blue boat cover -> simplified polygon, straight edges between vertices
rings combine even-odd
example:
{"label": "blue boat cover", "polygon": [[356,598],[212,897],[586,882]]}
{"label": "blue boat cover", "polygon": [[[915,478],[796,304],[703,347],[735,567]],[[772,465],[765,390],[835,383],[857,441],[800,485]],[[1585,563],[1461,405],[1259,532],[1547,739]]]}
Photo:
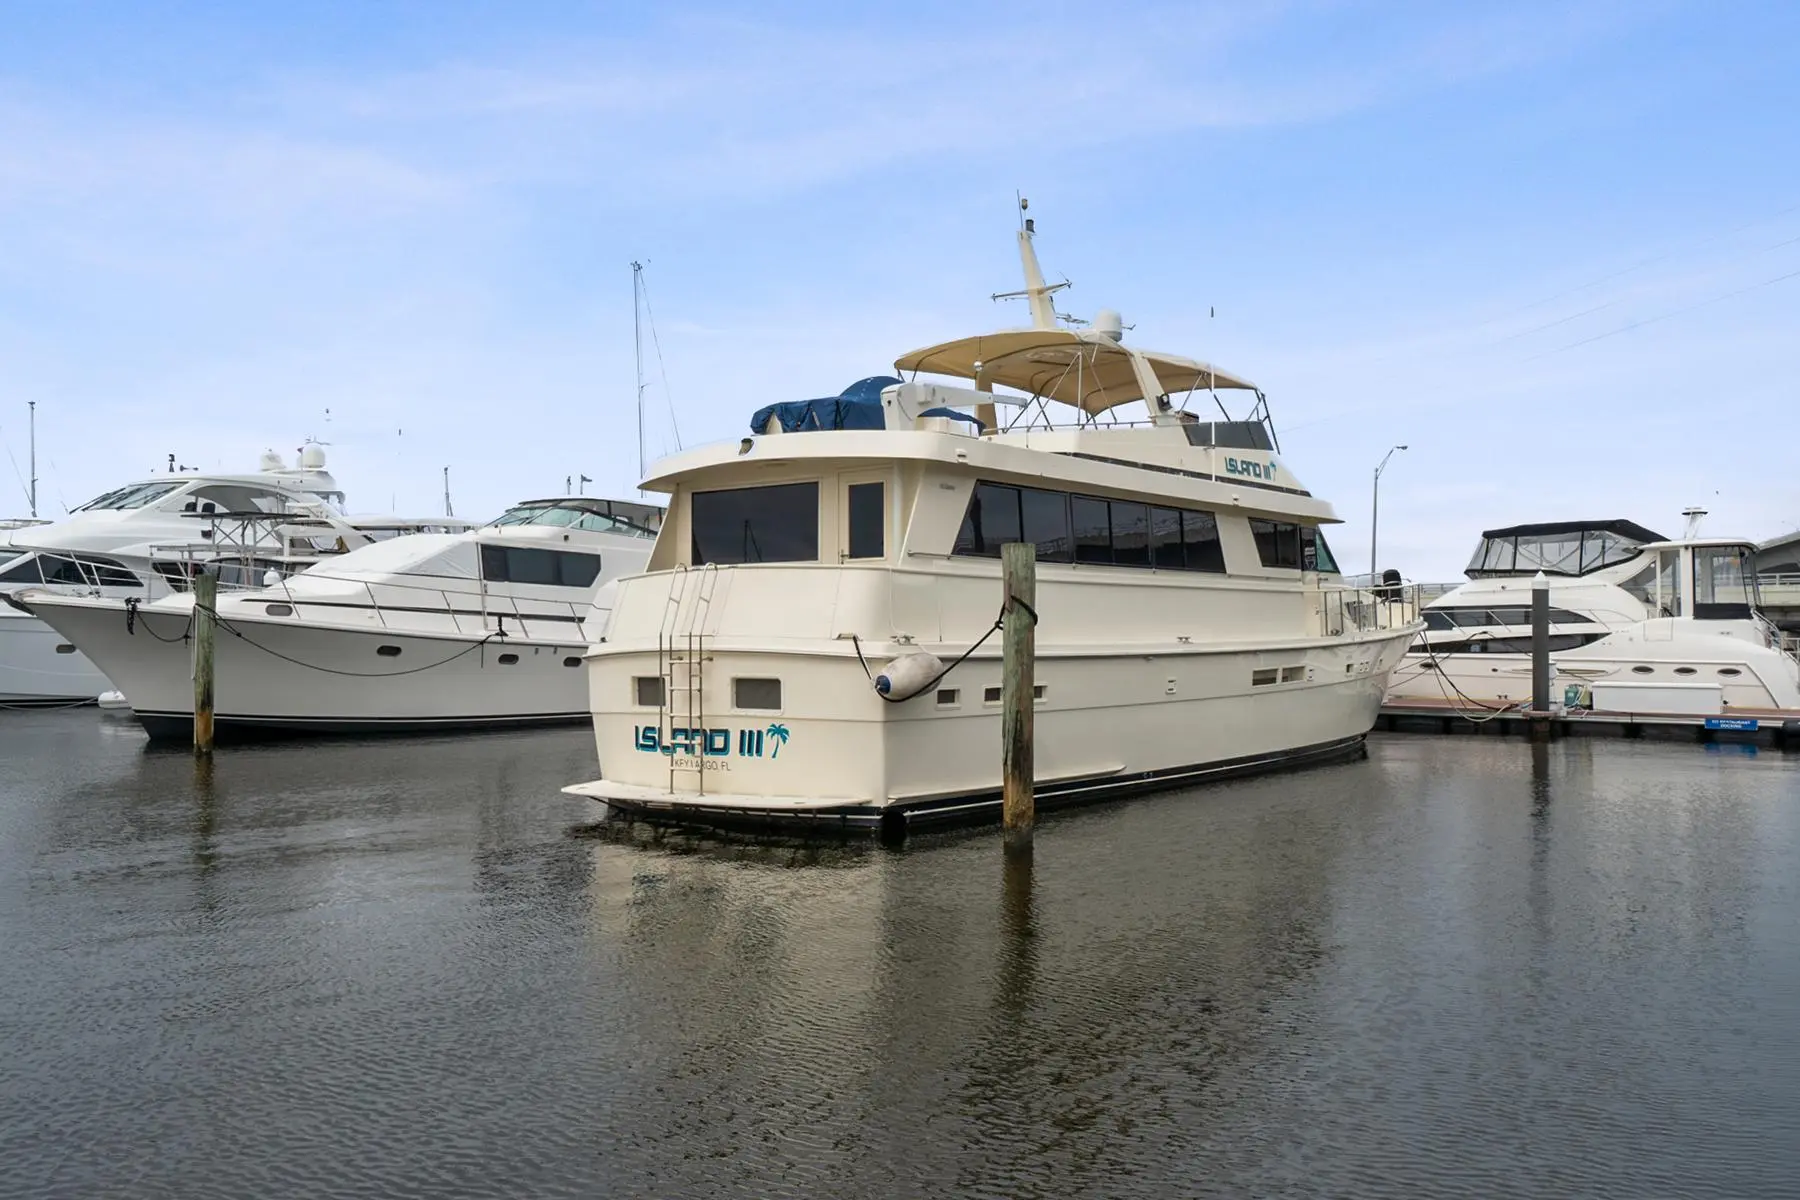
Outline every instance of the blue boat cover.
{"label": "blue boat cover", "polygon": [[772,404],[757,410],[750,422],[753,433],[762,433],[771,415],[776,417],[783,432],[822,430],[868,430],[885,428],[885,422],[880,401],[880,392],[885,388],[902,382],[898,377],[874,376],[853,383],[836,397]]}

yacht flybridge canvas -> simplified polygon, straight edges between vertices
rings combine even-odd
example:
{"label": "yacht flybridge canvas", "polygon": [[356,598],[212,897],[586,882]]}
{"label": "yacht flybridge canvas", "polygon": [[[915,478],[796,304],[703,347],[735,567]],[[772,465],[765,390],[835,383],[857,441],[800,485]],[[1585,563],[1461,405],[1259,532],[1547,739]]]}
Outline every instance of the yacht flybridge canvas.
{"label": "yacht flybridge canvas", "polygon": [[[997,804],[1000,785],[1000,647],[991,640],[945,671],[992,627],[1001,604],[1000,547],[1030,541],[1037,553],[1036,765],[1039,803],[1088,799],[1360,754],[1392,671],[1419,625],[1406,599],[1345,587],[1324,533],[1337,517],[1282,458],[1263,397],[1248,380],[1207,363],[1129,346],[1116,312],[1075,328],[1058,323],[1034,253],[1031,221],[1018,232],[1032,326],[954,340],[900,356],[896,376],[866,380],[827,400],[767,405],[751,418],[751,436],[664,460],[644,486],[670,495],[668,516],[644,574],[621,581],[605,639],[587,657],[601,778],[568,790],[654,817],[703,823],[802,823],[873,827],[969,817]],[[1196,397],[1223,416],[1230,396],[1246,419],[1204,419],[1186,409]],[[885,675],[913,682],[880,695],[872,681]]]}

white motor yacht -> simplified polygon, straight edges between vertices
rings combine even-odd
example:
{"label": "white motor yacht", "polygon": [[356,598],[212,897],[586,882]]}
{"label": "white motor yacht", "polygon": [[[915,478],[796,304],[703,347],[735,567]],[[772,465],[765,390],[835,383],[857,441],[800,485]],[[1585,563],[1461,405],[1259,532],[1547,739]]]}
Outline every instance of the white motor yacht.
{"label": "white motor yacht", "polygon": [[1753,543],[1687,536],[1674,541],[1626,520],[1527,524],[1486,531],[1466,571],[1468,581],[1439,596],[1423,610],[1427,627],[1393,676],[1389,698],[1396,704],[1421,701],[1467,707],[1509,707],[1531,700],[1531,613],[1533,577],[1542,572],[1549,583],[1549,645],[1556,699],[1614,712],[1715,715],[1730,710],[1800,710],[1800,662],[1782,649],[1779,632],[1760,614]]}
{"label": "white motor yacht", "polygon": [[[63,520],[17,523],[0,554],[0,598],[26,589],[144,601],[185,588],[188,574],[208,562],[230,583],[258,582],[271,570],[286,574],[325,556],[384,537],[417,530],[468,528],[469,522],[446,518],[412,521],[388,517],[343,516],[343,492],[326,468],[323,447],[310,443],[302,447],[292,467],[271,451],[256,472],[230,473],[175,471],[117,488],[73,510]],[[0,606],[0,704],[90,702],[110,687],[105,677],[70,641],[18,607]]]}
{"label": "white motor yacht", "polygon": [[[655,505],[568,495],[519,504],[488,525],[457,534],[419,534],[363,546],[256,589],[219,592],[215,641],[215,733],[219,739],[272,734],[420,732],[462,728],[538,725],[586,720],[582,656],[605,621],[609,582],[644,568],[662,513]],[[153,738],[186,739],[192,736],[191,592],[131,605],[117,599],[27,591],[18,599],[94,660],[127,696],[139,721]]]}
{"label": "white motor yacht", "polygon": [[[1002,604],[1001,545],[1022,540],[1036,546],[1036,784],[1040,805],[1085,800],[1357,755],[1417,621],[1344,585],[1320,527],[1338,520],[1282,460],[1261,396],[1250,382],[1201,362],[1129,346],[1116,312],[1076,329],[1058,324],[1025,221],[1018,239],[1034,326],[955,340],[902,355],[896,367],[912,379],[868,379],[835,399],[768,406],[751,419],[751,436],[665,459],[643,486],[670,495],[669,514],[646,573],[621,581],[605,640],[587,654],[601,779],[566,789],[633,813],[684,823],[890,828],[996,812],[1001,781],[1001,646],[989,635]],[[1252,420],[1202,420],[1179,405],[1219,391],[1256,396]],[[1148,421],[1125,420],[1126,405],[1148,409]],[[922,376],[955,377],[972,388],[925,381]]]}

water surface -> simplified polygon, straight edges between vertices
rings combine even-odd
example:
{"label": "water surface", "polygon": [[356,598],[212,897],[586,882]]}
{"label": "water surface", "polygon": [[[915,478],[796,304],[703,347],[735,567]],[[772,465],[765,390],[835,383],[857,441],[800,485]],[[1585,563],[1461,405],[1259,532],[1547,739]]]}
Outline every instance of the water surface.
{"label": "water surface", "polygon": [[1088,810],[1044,822],[1031,865],[1006,867],[994,833],[913,842],[908,848],[755,846],[608,825],[558,787],[594,774],[585,731],[222,749],[208,774],[183,753],[149,753],[129,722],[91,712],[0,714],[0,1028],[0,1196],[466,1196],[1800,1196],[1800,756],[1658,744],[1383,736],[1364,762]]}

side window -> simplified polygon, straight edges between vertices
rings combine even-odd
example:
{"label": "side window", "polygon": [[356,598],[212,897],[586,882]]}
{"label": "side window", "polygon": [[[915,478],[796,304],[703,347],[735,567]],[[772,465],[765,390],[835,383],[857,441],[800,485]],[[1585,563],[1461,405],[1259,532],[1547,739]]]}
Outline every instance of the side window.
{"label": "side window", "polygon": [[0,584],[38,584],[43,582],[38,559],[34,557],[27,557],[25,561],[10,567],[0,574]]}
{"label": "side window", "polygon": [[600,555],[572,552],[555,552],[558,560],[561,586],[584,588],[591,586],[601,571],[602,561]]}
{"label": "side window", "polygon": [[1226,570],[1216,519],[1211,512],[1183,511],[1182,516],[1182,537],[1184,546],[1186,569],[1222,573]]}
{"label": "side window", "polygon": [[1066,494],[1041,489],[1025,488],[1020,490],[1022,540],[1033,543],[1038,562],[1069,563],[1073,559],[1069,512],[1069,498]]}
{"label": "side window", "polygon": [[1299,569],[1301,564],[1300,527],[1294,524],[1253,518],[1249,521],[1263,567]]}
{"label": "side window", "polygon": [[1001,544],[1022,540],[1019,489],[987,483],[976,483],[953,553],[964,555],[999,557]]}
{"label": "side window", "polygon": [[585,588],[591,585],[600,572],[601,561],[598,555],[533,548],[484,544],[480,548],[482,578],[489,583],[505,582],[535,585]]}
{"label": "side window", "polygon": [[1183,569],[1185,565],[1181,527],[1182,514],[1179,510],[1157,507],[1150,509],[1151,564],[1160,569]]}
{"label": "side window", "polygon": [[1072,530],[1076,563],[1109,564],[1114,562],[1111,539],[1109,506],[1107,501],[1075,495],[1071,500]]}
{"label": "side window", "polygon": [[1337,575],[1341,572],[1325,541],[1322,530],[1309,526],[1302,526],[1301,530],[1302,542],[1302,569]]}
{"label": "side window", "polygon": [[1113,560],[1116,565],[1150,566],[1149,527],[1149,509],[1147,504],[1115,500],[1110,502]]}

